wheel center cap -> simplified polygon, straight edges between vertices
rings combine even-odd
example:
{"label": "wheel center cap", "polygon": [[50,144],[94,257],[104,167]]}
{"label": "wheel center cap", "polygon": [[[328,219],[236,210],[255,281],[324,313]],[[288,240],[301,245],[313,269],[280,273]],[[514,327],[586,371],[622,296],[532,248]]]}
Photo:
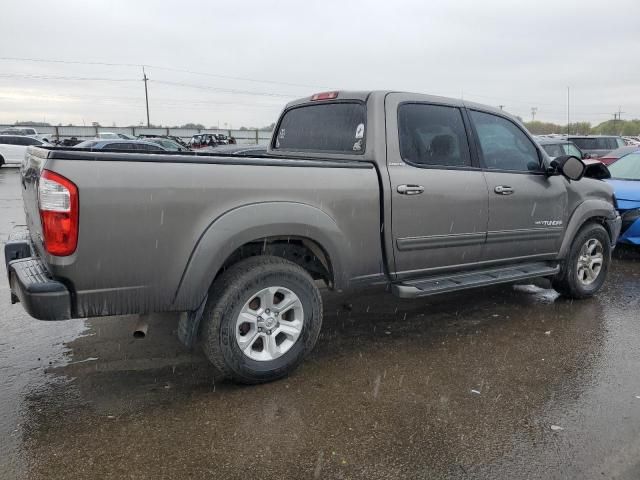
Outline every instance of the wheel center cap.
{"label": "wheel center cap", "polygon": [[275,318],[271,317],[268,317],[264,319],[264,326],[269,329],[275,327],[276,323],[276,322]]}

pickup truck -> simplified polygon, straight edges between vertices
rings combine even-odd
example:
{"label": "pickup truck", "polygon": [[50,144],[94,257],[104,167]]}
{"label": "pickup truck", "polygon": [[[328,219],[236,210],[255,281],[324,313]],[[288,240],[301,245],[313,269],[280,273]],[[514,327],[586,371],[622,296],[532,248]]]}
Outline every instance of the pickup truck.
{"label": "pickup truck", "polygon": [[340,91],[317,94],[286,105],[266,153],[245,157],[194,152],[130,153],[60,148],[30,148],[20,170],[27,226],[13,233],[4,249],[12,296],[36,319],[50,320],[171,311],[181,312],[178,332],[184,343],[201,345],[217,373],[240,383],[260,383],[286,376],[300,363],[316,342],[322,324],[321,286],[337,290],[383,284],[398,297],[409,298],[546,276],[561,294],[577,299],[593,296],[604,284],[621,223],[610,185],[584,176],[585,165],[576,157],[564,156],[551,161],[518,120],[498,109],[455,99],[388,91],[358,92]]}

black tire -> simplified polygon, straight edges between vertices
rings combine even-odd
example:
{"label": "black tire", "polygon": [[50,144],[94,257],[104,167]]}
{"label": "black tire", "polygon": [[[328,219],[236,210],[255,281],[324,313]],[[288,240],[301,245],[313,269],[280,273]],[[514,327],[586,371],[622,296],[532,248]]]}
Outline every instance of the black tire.
{"label": "black tire", "polygon": [[[284,377],[293,371],[313,348],[319,335],[322,322],[322,303],[319,290],[310,275],[301,267],[285,259],[271,256],[258,256],[241,261],[222,274],[214,283],[210,290],[209,297],[203,314],[201,334],[201,344],[205,354],[220,376],[244,384],[255,384],[268,382]],[[242,307],[256,292],[271,286],[279,286],[289,289],[297,295],[303,307],[303,323],[300,335],[293,345],[280,357],[266,361],[257,361],[245,355],[240,348],[236,340],[236,321]]]}
{"label": "black tire", "polygon": [[0,155],[0,167],[4,166],[5,162],[4,157],[3,159],[2,155]]}
{"label": "black tire", "polygon": [[[587,223],[577,233],[572,243],[567,256],[558,275],[552,279],[552,285],[554,289],[566,297],[574,299],[580,299],[589,298],[599,291],[605,282],[611,259],[611,253],[610,238],[608,232],[602,225],[595,223]],[[579,280],[578,271],[578,262],[583,246],[592,239],[599,241],[602,248],[602,266],[595,279],[591,284],[587,285]]]}

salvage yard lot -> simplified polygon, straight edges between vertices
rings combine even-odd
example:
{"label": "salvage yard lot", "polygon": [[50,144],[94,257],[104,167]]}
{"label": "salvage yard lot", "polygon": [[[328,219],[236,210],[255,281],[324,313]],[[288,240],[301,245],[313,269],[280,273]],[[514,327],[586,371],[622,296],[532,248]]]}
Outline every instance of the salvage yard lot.
{"label": "salvage yard lot", "polygon": [[[324,292],[325,323],[317,346],[303,366],[283,381],[249,388],[215,381],[202,354],[186,351],[175,337],[176,318],[168,314],[151,317],[148,338],[135,341],[131,336],[136,317],[48,322],[33,321],[19,305],[10,306],[5,271],[0,272],[0,306],[1,312],[0,369],[3,373],[0,397],[0,478],[358,478],[589,478],[600,477],[637,478],[640,474],[640,329],[640,254],[627,249],[617,252],[605,289],[593,299],[577,302],[565,301],[543,285],[507,286],[419,300],[398,300],[377,290],[341,295]],[[23,222],[17,169],[0,169],[0,234],[6,238],[9,226]]]}

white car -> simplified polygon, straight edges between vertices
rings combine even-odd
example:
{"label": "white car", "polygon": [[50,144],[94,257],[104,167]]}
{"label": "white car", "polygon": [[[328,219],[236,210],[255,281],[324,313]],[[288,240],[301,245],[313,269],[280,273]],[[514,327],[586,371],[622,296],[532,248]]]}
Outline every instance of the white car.
{"label": "white car", "polygon": [[30,127],[11,127],[0,130],[0,135],[4,135],[25,136],[38,139],[45,142],[49,142],[49,138],[51,138],[51,135],[39,134],[34,128]]}
{"label": "white car", "polygon": [[11,135],[0,134],[0,166],[13,164],[20,165],[25,157],[25,154],[28,146],[49,146],[50,144],[39,139],[27,136]]}

